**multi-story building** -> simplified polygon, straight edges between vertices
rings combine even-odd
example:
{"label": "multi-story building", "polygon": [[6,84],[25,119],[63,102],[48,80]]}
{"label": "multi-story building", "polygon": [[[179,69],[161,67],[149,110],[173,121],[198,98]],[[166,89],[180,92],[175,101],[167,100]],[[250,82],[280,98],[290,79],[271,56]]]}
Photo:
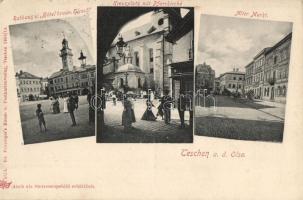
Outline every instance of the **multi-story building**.
{"label": "multi-story building", "polygon": [[193,52],[193,48],[194,42],[193,44],[194,32],[193,28],[194,26],[194,10],[190,9],[188,12],[170,32],[166,37],[166,40],[172,44],[172,51],[171,60],[168,64],[168,75],[164,74],[170,78],[170,88],[171,94],[174,99],[178,99],[181,89],[186,94],[193,95],[194,79],[194,75],[193,73],[194,69],[193,60],[194,56]]}
{"label": "multi-story building", "polygon": [[240,93],[244,93],[245,77],[245,72],[241,72],[238,68],[234,68],[233,71],[227,72],[224,73],[219,76],[220,84],[220,92],[221,94],[225,91],[223,90],[227,90],[233,93],[237,92]]}
{"label": "multi-story building", "polygon": [[16,80],[17,88],[17,94],[21,101],[32,100],[34,100],[38,98],[41,93],[42,87],[41,82],[42,78],[40,77],[38,77],[30,73],[20,70],[19,74],[18,71],[15,76]]}
{"label": "multi-story building", "polygon": [[288,76],[290,55],[292,33],[290,33],[272,47],[268,47],[264,49],[254,57],[253,61],[251,62],[245,67],[246,71],[246,84],[245,89],[246,93],[252,90],[255,98],[280,102],[286,102],[286,96],[288,80]]}
{"label": "multi-story building", "polygon": [[291,41],[292,37],[292,33],[289,34],[273,46],[266,54],[266,63],[264,71],[265,76],[264,80],[263,89],[263,99],[268,100],[284,103],[286,102],[286,98],[288,81],[289,63],[290,59]]}
{"label": "multi-story building", "polygon": [[266,48],[265,48],[254,57],[253,63],[253,87],[254,93],[256,98],[261,98],[263,90],[264,76],[265,57],[266,52],[271,48],[268,47]]}
{"label": "multi-story building", "polygon": [[196,73],[195,78],[196,84],[196,90],[203,89],[207,89],[207,91],[208,93],[213,92],[215,92],[216,85],[215,84],[215,71],[210,67],[212,66],[208,65],[204,62],[203,64],[200,64],[196,66]]}
{"label": "multi-story building", "polygon": [[72,56],[73,56],[71,48],[69,48],[68,41],[64,38],[62,42],[62,47],[61,51],[60,56],[62,60],[62,69],[52,74],[48,79],[48,90],[50,96],[59,96],[66,95],[70,92],[73,92],[79,95],[87,94],[88,91],[93,89],[95,85],[95,78],[96,74],[95,69],[96,69],[95,65],[86,65],[86,58],[81,50],[79,59],[81,63],[80,67],[73,66],[73,61]]}
{"label": "multi-story building", "polygon": [[253,77],[254,71],[254,63],[253,61],[251,62],[247,65],[245,67],[245,93],[249,93],[248,92],[253,90],[253,81],[254,75]]}
{"label": "multi-story building", "polygon": [[[128,88],[136,91],[140,91],[143,85],[147,85],[148,88],[153,88],[158,94],[162,94],[163,90],[171,90],[171,81],[169,77],[169,65],[172,59],[173,44],[167,41],[166,37],[169,33],[179,22],[182,18],[180,13],[166,13],[161,9],[151,12],[151,16],[149,21],[142,25],[127,31],[121,32],[114,41],[111,47],[107,53],[107,60],[103,66],[104,82],[105,87],[114,87],[110,89],[123,89],[127,82]],[[123,56],[117,49],[116,44],[119,43],[125,43]]]}

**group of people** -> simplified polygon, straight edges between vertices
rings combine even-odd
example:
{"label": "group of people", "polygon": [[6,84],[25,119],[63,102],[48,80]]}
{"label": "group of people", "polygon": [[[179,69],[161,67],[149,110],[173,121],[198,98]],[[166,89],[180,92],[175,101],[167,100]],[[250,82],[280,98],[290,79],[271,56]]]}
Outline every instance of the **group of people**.
{"label": "group of people", "polygon": [[[172,104],[174,103],[173,99],[169,96],[169,91],[165,91],[164,94],[160,100],[160,103],[157,108],[158,111],[155,117],[152,108],[155,107],[153,103],[152,99],[149,95],[146,101],[146,109],[141,119],[142,120],[152,121],[156,121],[157,117],[160,116],[162,117],[162,120],[164,120],[166,124],[169,124],[171,120],[171,114]],[[193,118],[193,114],[192,107],[191,103],[192,99],[184,94],[184,91],[180,91],[180,93],[179,97],[177,101],[177,107],[180,119],[180,123],[181,123],[180,127],[185,129],[185,121],[184,119],[185,111],[189,111],[190,117],[190,125],[192,128]],[[132,123],[136,122],[136,119],[134,111],[134,107],[133,102],[128,98],[130,97],[125,96],[123,100],[123,105],[124,109],[122,115],[122,125],[124,126],[124,130],[126,131],[132,128]]]}
{"label": "group of people", "polygon": [[[76,94],[70,93],[68,95],[64,96],[63,111],[65,113],[69,113],[72,121],[72,126],[76,126],[76,120],[74,115],[74,111],[77,109],[78,109],[79,98]],[[44,114],[42,110],[42,106],[41,104],[37,104],[36,115],[38,119],[40,130],[42,132],[44,127],[44,131],[46,131],[46,123],[44,118]],[[51,100],[51,109],[53,114],[57,114],[60,113],[60,105],[58,97],[52,97]]]}

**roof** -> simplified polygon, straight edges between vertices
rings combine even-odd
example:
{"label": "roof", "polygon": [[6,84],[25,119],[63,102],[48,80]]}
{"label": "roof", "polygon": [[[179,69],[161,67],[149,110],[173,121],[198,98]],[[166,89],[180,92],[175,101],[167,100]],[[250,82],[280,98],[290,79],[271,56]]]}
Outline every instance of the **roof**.
{"label": "roof", "polygon": [[194,24],[194,11],[195,10],[191,9],[190,10],[174,28],[166,37],[167,41],[174,43],[175,42],[190,31],[193,30]]}
{"label": "roof", "polygon": [[83,67],[79,67],[75,66],[74,67],[75,70],[69,71],[70,70],[65,70],[61,69],[60,71],[55,72],[49,77],[50,79],[53,78],[60,76],[61,76],[73,73],[81,72],[91,70],[95,70],[96,66],[94,65],[87,65]]}
{"label": "roof", "polygon": [[128,63],[124,65],[123,65],[118,68],[117,73],[126,72],[135,72],[144,73],[139,67],[129,63]]}
{"label": "roof", "polygon": [[265,48],[257,54],[254,58],[255,59],[260,56],[260,55],[265,54],[271,49],[271,47],[267,47]]}
{"label": "roof", "polygon": [[249,67],[250,65],[254,63],[254,61],[252,61],[246,65],[245,68]]}
{"label": "roof", "polygon": [[[122,36],[124,41],[126,42],[143,37],[149,35],[163,31],[164,27],[160,29],[153,26],[151,21],[149,22],[147,22],[147,23],[140,26],[127,31],[121,33]],[[118,40],[119,34],[114,40],[112,45],[113,47]]]}
{"label": "roof", "polygon": [[293,38],[292,37],[292,32],[291,32],[287,35],[277,43],[270,49],[266,52],[266,54],[270,53],[272,51],[282,44],[289,39]]}
{"label": "roof", "polygon": [[228,71],[230,72],[226,72],[220,75],[219,78],[220,78],[227,74],[234,74],[241,75],[245,75],[245,72],[237,71]]}
{"label": "roof", "polygon": [[17,72],[15,76],[19,78],[20,79],[41,79],[41,77],[39,77],[27,72],[20,71],[18,74]]}

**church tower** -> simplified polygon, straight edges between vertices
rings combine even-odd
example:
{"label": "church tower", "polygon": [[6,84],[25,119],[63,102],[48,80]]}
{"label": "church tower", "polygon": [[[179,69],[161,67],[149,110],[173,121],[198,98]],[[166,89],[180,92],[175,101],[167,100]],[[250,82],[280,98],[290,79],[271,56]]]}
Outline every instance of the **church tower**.
{"label": "church tower", "polygon": [[68,41],[64,38],[62,42],[62,49],[59,51],[61,51],[60,56],[62,58],[62,62],[63,70],[72,70],[73,68],[73,64],[72,55],[73,57],[72,51],[69,47],[68,45]]}

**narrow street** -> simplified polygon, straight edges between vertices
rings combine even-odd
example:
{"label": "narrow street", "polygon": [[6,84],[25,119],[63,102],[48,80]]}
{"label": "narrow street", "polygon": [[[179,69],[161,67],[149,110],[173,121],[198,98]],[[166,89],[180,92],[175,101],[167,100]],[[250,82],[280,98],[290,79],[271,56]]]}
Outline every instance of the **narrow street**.
{"label": "narrow street", "polygon": [[216,107],[202,106],[195,106],[195,135],[219,137],[232,139],[251,140],[272,141],[281,142],[283,138],[284,120],[284,115],[285,105],[279,103],[263,101],[259,100],[252,102],[242,99],[235,99],[225,96],[216,96]]}

